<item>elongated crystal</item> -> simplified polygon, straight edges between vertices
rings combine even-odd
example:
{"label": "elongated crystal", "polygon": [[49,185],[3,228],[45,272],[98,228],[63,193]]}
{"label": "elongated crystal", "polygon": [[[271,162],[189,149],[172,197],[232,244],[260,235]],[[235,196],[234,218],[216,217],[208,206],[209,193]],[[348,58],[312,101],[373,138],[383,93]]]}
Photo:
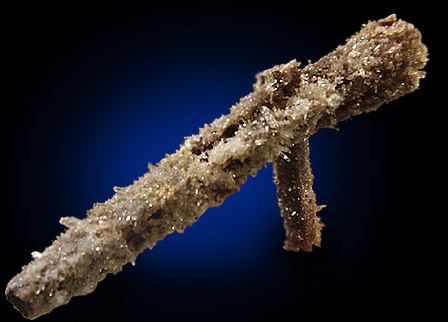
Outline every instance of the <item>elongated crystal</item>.
{"label": "elongated crystal", "polygon": [[[332,127],[338,122],[362,113],[374,110],[383,104],[415,90],[424,74],[421,70],[425,65],[427,58],[427,49],[421,42],[421,34],[410,24],[399,20],[393,15],[382,20],[369,23],[343,45],[318,61],[301,69],[295,60],[260,73],[254,86],[254,92],[242,98],[239,103],[231,107],[230,113],[201,128],[198,134],[188,137],[176,152],[167,156],[131,185],[123,188],[115,188],[115,195],[103,203],[96,203],[84,219],[62,218],[60,222],[68,227],[52,244],[40,253],[9,282],[5,295],[26,318],[34,319],[69,301],[72,297],[90,293],[107,274],[120,272],[124,264],[132,263],[144,249],[154,247],[158,241],[174,231],[183,232],[186,227],[193,224],[210,207],[219,206],[227,196],[237,191],[250,174],[255,176],[258,170],[268,162],[276,162],[276,171],[280,178],[284,165],[278,162],[279,158],[304,164],[294,164],[296,174],[308,176],[303,189],[311,184],[303,142],[320,128]],[[313,237],[303,246],[287,239],[287,248],[304,248],[320,242],[320,223],[315,218],[314,196],[303,197],[296,210],[309,215],[307,223],[312,225]],[[286,228],[299,233],[308,231],[284,215]],[[282,215],[289,201],[281,199]],[[299,184],[301,177],[292,183]],[[298,155],[295,146],[301,149]]]}

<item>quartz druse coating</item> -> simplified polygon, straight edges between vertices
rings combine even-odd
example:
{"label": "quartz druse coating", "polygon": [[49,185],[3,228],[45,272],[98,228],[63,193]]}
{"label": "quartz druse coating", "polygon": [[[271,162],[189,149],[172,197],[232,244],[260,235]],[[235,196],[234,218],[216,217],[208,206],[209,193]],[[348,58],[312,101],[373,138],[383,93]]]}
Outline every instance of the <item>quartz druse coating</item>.
{"label": "quartz druse coating", "polygon": [[321,128],[334,127],[338,122],[376,109],[382,104],[393,100],[418,88],[427,59],[427,49],[421,42],[421,34],[414,26],[392,16],[366,24],[343,45],[318,61],[303,68],[294,60],[286,64],[276,66],[258,74],[254,90],[229,109],[231,113],[222,116],[200,129],[198,134],[188,137],[175,153],[168,155],[156,165],[149,165],[149,171],[125,188],[114,187],[115,195],[103,203],[97,203],[87,212],[87,218],[63,217],[59,222],[68,228],[43,252],[32,252],[33,260],[8,283],[5,293],[7,298],[27,319],[33,319],[69,302],[72,297],[91,293],[107,274],[119,272],[126,263],[133,262],[144,249],[153,247],[167,235],[175,231],[182,232],[196,221],[209,207],[217,207],[230,195],[238,191],[249,175],[255,176],[260,168],[271,161],[274,165],[279,203],[286,231],[285,249],[311,251],[313,245],[320,246],[322,222],[315,214],[323,207],[316,205],[312,188],[313,178],[310,167],[308,138]]}

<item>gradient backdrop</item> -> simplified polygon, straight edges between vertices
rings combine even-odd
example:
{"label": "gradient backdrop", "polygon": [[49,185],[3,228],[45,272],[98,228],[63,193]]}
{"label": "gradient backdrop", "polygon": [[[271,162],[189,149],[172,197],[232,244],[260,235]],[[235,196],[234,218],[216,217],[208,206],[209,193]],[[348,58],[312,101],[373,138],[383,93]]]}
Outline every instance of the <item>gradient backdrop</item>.
{"label": "gradient backdrop", "polygon": [[[3,29],[8,58],[4,62],[6,112],[2,112],[3,185],[8,189],[3,195],[3,239],[2,286],[31,259],[30,253],[35,250],[42,251],[64,228],[57,223],[61,216],[85,217],[86,209],[113,196],[112,186],[127,186],[145,172],[147,162],[155,163],[178,148],[184,138],[228,111],[229,107],[251,91],[255,73],[295,58],[303,63],[316,60],[332,50],[369,20],[382,18],[394,12],[420,29],[431,52],[428,12],[400,7],[361,9],[354,12],[338,7],[323,9],[319,4],[306,6],[280,2],[252,7],[239,4],[190,6],[122,6],[98,8],[40,6],[7,8],[3,13],[8,20]],[[198,222],[181,234],[175,233],[138,257],[135,267],[127,265],[122,273],[107,278],[91,295],[73,299],[70,304],[43,317],[39,321],[359,321],[398,319],[431,313],[434,298],[428,295],[436,276],[438,259],[428,239],[434,238],[422,218],[425,213],[423,191],[428,173],[424,171],[426,147],[419,109],[427,103],[433,81],[430,74],[419,91],[368,114],[339,125],[339,131],[323,130],[311,138],[311,157],[318,203],[328,205],[320,214],[324,222],[322,248],[311,253],[283,251],[284,231],[277,204],[271,164],[263,169],[220,207],[208,210]],[[2,315],[13,321],[23,320],[6,300],[2,300]]]}

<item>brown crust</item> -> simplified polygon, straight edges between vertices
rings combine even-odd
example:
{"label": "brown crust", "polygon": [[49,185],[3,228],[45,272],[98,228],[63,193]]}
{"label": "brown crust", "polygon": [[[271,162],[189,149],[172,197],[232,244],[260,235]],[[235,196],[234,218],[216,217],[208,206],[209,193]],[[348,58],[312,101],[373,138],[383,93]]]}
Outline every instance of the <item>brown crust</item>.
{"label": "brown crust", "polygon": [[312,245],[320,246],[321,240],[321,230],[324,225],[316,214],[324,207],[316,205],[316,199],[315,194],[312,188],[314,175],[312,175],[309,157],[309,148],[308,137],[302,141],[294,145],[290,148],[290,152],[276,159],[274,163],[275,182],[277,186],[277,195],[282,217],[284,218],[284,225],[286,232],[286,237],[284,249],[295,251],[303,250],[308,252],[312,251]]}
{"label": "brown crust", "polygon": [[[56,307],[66,304],[72,297],[91,293],[107,275],[119,272],[126,263],[133,262],[143,249],[152,247],[167,235],[175,231],[183,232],[186,227],[193,224],[210,207],[219,206],[227,196],[237,191],[250,174],[255,176],[258,170],[268,162],[275,162],[278,176],[296,175],[296,179],[289,183],[287,178],[278,185],[282,189],[292,183],[301,188],[297,192],[301,202],[292,204],[306,216],[305,225],[294,222],[284,213],[286,230],[299,233],[305,241],[288,238],[286,248],[310,250],[312,244],[319,245],[321,224],[315,215],[318,210],[312,190],[312,176],[309,168],[307,146],[300,146],[301,142],[322,127],[333,127],[337,122],[362,113],[374,110],[383,103],[388,102],[416,89],[424,74],[421,70],[425,65],[427,53],[419,32],[411,25],[392,17],[370,23],[333,52],[301,70],[295,60],[260,73],[254,91],[231,108],[230,113],[201,128],[199,134],[188,137],[175,153],[168,155],[130,186],[116,189],[115,195],[103,203],[95,204],[85,219],[65,218],[60,221],[69,228],[7,284],[5,295],[25,317],[32,319],[49,312]],[[293,165],[278,164],[278,157],[290,154]],[[282,211],[286,211],[287,200],[281,195]]]}

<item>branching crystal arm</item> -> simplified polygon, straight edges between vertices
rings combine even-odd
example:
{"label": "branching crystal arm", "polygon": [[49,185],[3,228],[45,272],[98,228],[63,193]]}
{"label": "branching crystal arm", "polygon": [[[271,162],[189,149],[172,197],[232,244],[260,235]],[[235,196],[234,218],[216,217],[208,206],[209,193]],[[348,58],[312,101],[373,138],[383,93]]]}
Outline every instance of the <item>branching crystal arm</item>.
{"label": "branching crystal arm", "polygon": [[[133,262],[144,249],[153,247],[160,240],[174,231],[182,232],[188,225],[192,225],[210,207],[219,206],[227,196],[237,191],[250,174],[254,176],[262,166],[290,152],[290,148],[321,128],[334,126],[337,122],[365,112],[374,110],[381,105],[416,89],[424,74],[421,70],[426,63],[427,49],[421,42],[420,33],[411,25],[392,16],[377,22],[371,22],[337,49],[317,62],[300,70],[296,61],[274,67],[258,75],[254,91],[232,107],[229,114],[221,117],[199,130],[199,134],[188,137],[176,152],[167,156],[131,185],[123,188],[115,188],[115,195],[103,203],[96,203],[83,220],[71,217],[60,220],[68,229],[9,282],[5,295],[26,318],[34,319],[69,301],[72,297],[92,292],[96,286],[107,274],[119,272],[126,263]],[[319,242],[316,234],[311,243]]]}

